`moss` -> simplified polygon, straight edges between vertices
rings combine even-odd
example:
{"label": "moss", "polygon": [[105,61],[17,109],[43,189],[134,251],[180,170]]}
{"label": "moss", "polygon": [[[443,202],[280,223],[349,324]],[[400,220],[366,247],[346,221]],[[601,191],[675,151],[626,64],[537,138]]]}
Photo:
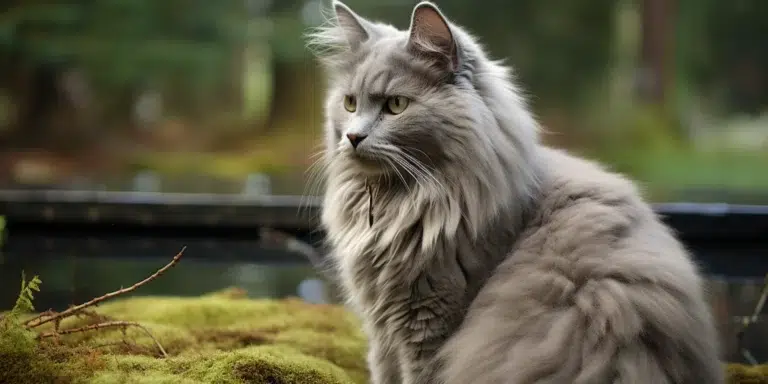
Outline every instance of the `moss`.
{"label": "moss", "polygon": [[[65,329],[110,319],[137,321],[147,328],[168,352],[169,358],[161,358],[157,346],[140,328],[110,329],[67,335],[57,339],[35,340],[35,334],[9,322],[0,322],[0,383],[62,383],[190,384],[205,383],[238,384],[250,383],[297,384],[360,384],[368,382],[365,358],[366,342],[355,317],[339,306],[309,304],[297,299],[275,300],[248,299],[242,290],[230,289],[198,297],[136,297],[105,303],[98,308],[98,314],[65,320],[60,326]],[[726,368],[728,384],[768,384],[768,365],[753,367],[729,363]]]}
{"label": "moss", "polygon": [[323,333],[305,329],[296,329],[278,333],[272,340],[278,345],[286,345],[291,346],[309,355],[321,357],[344,369],[356,383],[364,383],[367,379],[367,368],[365,362],[361,357],[365,355],[366,350],[364,338],[338,338],[332,333]]}
{"label": "moss", "polygon": [[[35,334],[9,321],[0,321],[0,383],[106,384],[111,383],[142,384],[201,384],[206,383],[237,384],[253,383],[292,384],[360,384],[368,382],[365,358],[365,339],[354,316],[339,306],[309,304],[297,299],[275,300],[257,300],[247,298],[242,290],[231,289],[198,297],[137,297],[105,303],[98,308],[98,314],[65,320],[61,328],[73,328],[111,318],[142,323],[155,336],[168,352],[169,358],[161,358],[154,342],[140,328],[108,329],[62,336],[58,339],[35,340]],[[768,384],[768,365],[752,366],[729,364],[726,368],[728,384]]]}
{"label": "moss", "polygon": [[218,352],[207,354],[193,354],[177,356],[167,359],[160,359],[143,356],[118,356],[110,362],[108,367],[89,380],[89,383],[144,383],[148,384],[171,383],[219,383],[224,384],[249,383],[302,384],[344,384],[353,383],[342,369],[326,361],[302,354],[288,347],[262,346],[239,349],[228,352]]}
{"label": "moss", "polygon": [[104,363],[99,352],[90,348],[79,346],[63,346],[48,342],[38,342],[35,338],[35,333],[26,330],[18,325],[5,323],[0,325],[0,383],[29,384],[49,383],[64,384],[84,382],[97,371],[104,368]]}
{"label": "moss", "polygon": [[[138,322],[148,329],[167,351],[169,358],[162,358],[154,341],[140,328],[105,329],[62,336],[56,341],[37,343],[33,334],[16,327],[20,334],[7,334],[0,339],[0,351],[13,350],[18,352],[10,359],[2,359],[3,365],[12,360],[13,369],[4,369],[6,376],[0,376],[0,382],[37,383],[203,383],[350,384],[367,382],[364,358],[365,339],[354,316],[338,306],[309,304],[298,299],[274,300],[248,299],[241,290],[231,289],[198,297],[136,297],[105,303],[99,306],[97,314],[67,319],[61,323],[61,329],[70,329],[110,319]],[[53,325],[46,325],[42,331],[50,330]],[[40,355],[43,347],[47,348],[46,354]]]}
{"label": "moss", "polygon": [[727,384],[768,384],[768,365],[749,366],[738,364],[728,364],[726,370]]}
{"label": "moss", "polygon": [[52,381],[56,380],[56,376],[54,372],[47,368],[46,364],[39,364],[39,359],[36,358],[37,345],[34,339],[34,334],[26,331],[19,327],[4,325],[0,339],[0,382],[22,382],[27,383]]}

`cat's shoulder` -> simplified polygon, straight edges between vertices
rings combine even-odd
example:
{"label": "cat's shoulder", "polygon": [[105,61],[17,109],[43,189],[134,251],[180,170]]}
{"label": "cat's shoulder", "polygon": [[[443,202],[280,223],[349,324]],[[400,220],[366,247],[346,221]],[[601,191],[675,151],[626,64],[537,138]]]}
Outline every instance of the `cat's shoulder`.
{"label": "cat's shoulder", "polygon": [[545,233],[577,242],[588,242],[611,238],[630,232],[631,228],[643,224],[650,224],[655,227],[657,222],[650,206],[643,198],[635,183],[626,177],[596,162],[572,155],[562,150],[544,148],[541,153],[543,176],[540,188],[541,195],[538,204],[538,233]]}
{"label": "cat's shoulder", "polygon": [[609,169],[603,164],[567,152],[563,150],[551,148],[542,148],[539,157],[543,166],[544,176],[542,187],[546,195],[564,196],[573,195],[583,196],[587,194],[596,198],[601,197],[605,199],[625,199],[634,200],[641,199],[641,194],[636,183],[625,176]]}
{"label": "cat's shoulder", "polygon": [[[563,151],[546,149],[541,157],[546,167],[535,217],[529,221],[510,259],[509,267],[522,263],[552,263],[566,265],[572,272],[585,278],[595,273],[595,266],[600,265],[599,271],[610,269],[620,275],[631,273],[650,278],[669,270],[676,270],[682,275],[692,275],[693,269],[683,248],[669,229],[654,212],[650,204],[643,199],[633,181],[617,172],[612,172],[598,163],[571,155]],[[605,264],[605,259],[612,259],[611,263]]]}

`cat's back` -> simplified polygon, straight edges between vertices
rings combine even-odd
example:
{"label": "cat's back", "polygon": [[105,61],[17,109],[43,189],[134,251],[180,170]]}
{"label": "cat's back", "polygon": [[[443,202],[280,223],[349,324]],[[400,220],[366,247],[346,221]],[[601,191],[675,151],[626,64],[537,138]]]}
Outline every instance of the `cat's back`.
{"label": "cat's back", "polygon": [[580,158],[559,150],[543,148],[540,159],[544,165],[541,192],[535,211],[506,263],[507,267],[519,264],[547,265],[549,257],[557,259],[560,264],[570,266],[568,275],[575,283],[588,278],[609,278],[613,277],[633,280],[646,279],[658,282],[665,281],[680,285],[683,290],[697,290],[700,286],[697,269],[682,245],[643,199],[635,183],[620,175],[608,170],[597,163]]}
{"label": "cat's back", "polygon": [[686,251],[643,200],[632,182],[593,163],[556,150],[544,149],[541,154],[544,175],[535,211],[507,259],[500,264],[472,304],[463,325],[441,352],[445,365],[445,384],[469,382],[502,383],[722,383],[716,333],[705,301],[699,272]]}

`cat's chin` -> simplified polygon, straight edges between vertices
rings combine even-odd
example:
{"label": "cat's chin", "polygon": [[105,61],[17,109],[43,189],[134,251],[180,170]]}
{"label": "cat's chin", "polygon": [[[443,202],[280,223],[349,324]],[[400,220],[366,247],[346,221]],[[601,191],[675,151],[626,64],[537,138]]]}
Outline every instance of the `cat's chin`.
{"label": "cat's chin", "polygon": [[348,152],[344,154],[343,163],[350,168],[361,174],[361,176],[367,177],[374,176],[380,176],[388,172],[388,167],[385,161],[382,160],[371,154],[363,153]]}
{"label": "cat's chin", "polygon": [[365,176],[378,176],[387,173],[386,164],[378,160],[368,158],[356,157],[349,160],[358,172]]}

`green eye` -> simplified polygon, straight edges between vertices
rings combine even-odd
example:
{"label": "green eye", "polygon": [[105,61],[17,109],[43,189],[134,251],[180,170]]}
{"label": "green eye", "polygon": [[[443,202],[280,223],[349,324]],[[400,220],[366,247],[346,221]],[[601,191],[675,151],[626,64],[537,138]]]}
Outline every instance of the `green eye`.
{"label": "green eye", "polygon": [[408,98],[401,96],[394,96],[388,98],[386,104],[388,111],[392,114],[396,115],[402,113],[408,106],[410,101]]}
{"label": "green eye", "polygon": [[348,95],[344,97],[344,107],[347,111],[352,113],[356,111],[356,99],[354,96]]}

